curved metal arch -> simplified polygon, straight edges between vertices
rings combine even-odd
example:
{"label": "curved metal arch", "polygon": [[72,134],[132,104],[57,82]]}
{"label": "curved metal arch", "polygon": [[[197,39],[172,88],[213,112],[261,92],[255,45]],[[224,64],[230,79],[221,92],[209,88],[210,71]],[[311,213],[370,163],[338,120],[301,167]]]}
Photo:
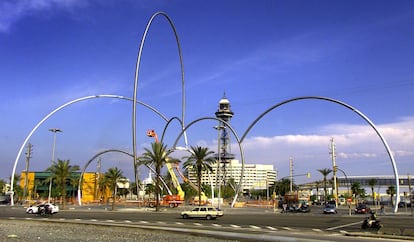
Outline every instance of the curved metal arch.
{"label": "curved metal arch", "polygon": [[[136,63],[134,83],[133,103],[132,122],[133,156],[135,157],[137,156],[136,137],[136,105],[135,100],[137,100],[138,81],[140,64],[144,45],[148,31],[154,19],[158,16],[162,16],[166,18],[170,25],[174,33],[177,45],[180,62],[181,71],[182,91],[182,116],[181,120],[182,130],[184,130],[184,122],[186,102],[185,99],[185,89],[184,68],[181,47],[177,31],[172,20],[166,13],[162,12],[157,12],[152,15],[147,24],[141,40]],[[185,132],[184,135],[185,141],[187,144],[187,137]]]}
{"label": "curved metal arch", "polygon": [[198,119],[197,119],[188,124],[180,133],[177,137],[172,148],[173,149],[175,150],[177,144],[184,132],[194,124],[200,121],[207,120],[215,120],[221,122],[230,129],[236,139],[238,143],[241,157],[242,165],[240,180],[236,190],[236,194],[231,205],[233,208],[236,201],[242,185],[242,182],[244,174],[244,167],[245,163],[244,158],[244,154],[243,149],[241,145],[241,142],[236,132],[231,125],[227,122],[221,119],[214,117],[203,117]]}
{"label": "curved metal arch", "polygon": [[[94,156],[86,163],[81,172],[81,174],[79,178],[78,187],[78,203],[80,207],[81,205],[81,188],[83,176],[87,168],[92,162],[94,160],[101,155],[106,153],[113,152],[117,152],[122,153],[129,156],[133,158],[134,157],[133,154],[131,154],[125,151],[117,149],[107,149],[109,150],[105,150],[98,153]],[[164,186],[165,186],[171,196],[172,193],[166,184],[164,180],[161,176],[161,180]],[[155,173],[155,171],[151,166],[147,165],[146,166],[146,167]]]}
{"label": "curved metal arch", "polygon": [[[353,111],[365,120],[374,130],[381,140],[386,149],[386,150],[391,161],[394,173],[396,185],[396,193],[399,194],[399,177],[397,168],[395,160],[391,150],[387,142],[381,133],[370,119],[356,108],[348,104],[338,100],[326,97],[316,96],[303,96],[301,97],[293,98],[281,102],[271,107],[257,117],[247,129],[241,139],[241,143],[255,124],[268,113],[274,109],[285,104],[295,101],[310,99],[315,99],[327,101],[335,103],[343,106]],[[397,200],[394,209],[394,213],[397,213],[398,209],[399,196],[397,196]]]}
{"label": "curved metal arch", "polygon": [[[17,165],[24,148],[31,137],[36,130],[48,119],[57,112],[66,107],[70,105],[78,102],[96,98],[115,98],[133,101],[133,99],[119,95],[103,94],[99,95],[94,95],[82,97],[68,102],[60,106],[48,114],[39,122],[35,126],[28,135],[21,146],[19,150],[13,167],[11,179],[11,204],[13,207],[14,203],[13,195],[14,188],[13,183],[14,185],[14,175],[16,171]],[[149,105],[139,101],[136,101],[137,103],[142,105],[148,108],[156,113],[162,118],[166,121],[168,121],[168,118],[166,117],[159,111],[153,107]]]}
{"label": "curved metal arch", "polygon": [[[177,120],[180,124],[182,128],[183,127],[183,123],[182,120],[177,117],[173,117],[169,119],[165,125],[162,133],[161,140],[160,138],[161,143],[162,143],[165,136],[166,131],[169,125],[173,120]],[[188,145],[187,140],[185,139],[186,148]]]}

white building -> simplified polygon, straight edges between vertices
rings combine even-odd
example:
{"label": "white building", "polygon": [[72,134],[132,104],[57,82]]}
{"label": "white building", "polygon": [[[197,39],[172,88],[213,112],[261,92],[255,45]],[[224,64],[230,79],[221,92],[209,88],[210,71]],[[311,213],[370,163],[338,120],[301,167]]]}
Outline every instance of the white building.
{"label": "white building", "polygon": [[[254,164],[244,164],[244,170],[242,184],[242,190],[260,190],[265,189],[273,185],[277,177],[277,173],[274,169],[274,165]],[[231,160],[224,168],[222,163],[219,168],[220,176],[226,178],[222,180],[228,181],[232,179],[237,183],[239,183],[241,175],[242,169],[242,164],[237,160]],[[203,172],[203,175],[201,180],[202,184],[206,184],[216,186],[217,172],[217,163],[212,164],[213,171],[209,175],[207,172]],[[194,170],[188,170],[188,179],[197,185],[197,179],[196,174]]]}

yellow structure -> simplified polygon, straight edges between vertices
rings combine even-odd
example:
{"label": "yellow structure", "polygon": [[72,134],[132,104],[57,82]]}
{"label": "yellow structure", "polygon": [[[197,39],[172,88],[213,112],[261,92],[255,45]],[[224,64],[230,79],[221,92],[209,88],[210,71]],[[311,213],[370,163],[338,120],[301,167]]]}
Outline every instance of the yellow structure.
{"label": "yellow structure", "polygon": [[[49,186],[49,178],[52,174],[49,172],[22,172],[20,182],[19,184],[23,191],[27,187],[26,193],[26,197],[21,200],[32,200],[47,199]],[[107,189],[99,189],[99,183],[98,178],[103,176],[101,173],[99,177],[97,173],[90,172],[85,172],[82,181],[82,185],[81,189],[82,195],[82,203],[97,202],[101,200],[106,201],[107,198],[111,196],[111,192]],[[71,179],[72,181],[68,183],[66,188],[67,192],[67,196],[66,197],[74,202],[77,200],[78,192],[77,194],[78,188],[77,184],[81,173],[77,172],[72,174]],[[52,183],[52,195],[54,191],[58,191],[55,183]]]}

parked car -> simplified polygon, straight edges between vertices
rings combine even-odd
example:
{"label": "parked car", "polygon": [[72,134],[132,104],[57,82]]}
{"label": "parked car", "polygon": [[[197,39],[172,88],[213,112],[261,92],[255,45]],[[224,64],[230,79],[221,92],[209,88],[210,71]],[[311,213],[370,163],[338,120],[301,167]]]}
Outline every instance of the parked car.
{"label": "parked car", "polygon": [[203,206],[198,206],[200,207],[196,207],[191,210],[181,212],[182,219],[183,218],[185,219],[190,218],[205,218],[208,220],[223,216],[223,211],[219,209],[213,208],[215,207]]}
{"label": "parked car", "polygon": [[41,203],[39,204],[35,204],[30,206],[26,209],[26,213],[31,214],[36,214],[40,212],[43,208],[48,207],[51,209],[51,213],[54,214],[59,212],[59,207],[57,205],[50,203]]}
{"label": "parked car", "polygon": [[328,204],[324,207],[323,212],[325,214],[336,214],[337,212],[336,206],[333,204]]}
{"label": "parked car", "polygon": [[410,202],[400,201],[398,205],[399,208],[410,207],[412,206]]}
{"label": "parked car", "polygon": [[355,213],[358,214],[365,214],[370,213],[371,209],[365,204],[358,204],[358,205],[355,209]]}

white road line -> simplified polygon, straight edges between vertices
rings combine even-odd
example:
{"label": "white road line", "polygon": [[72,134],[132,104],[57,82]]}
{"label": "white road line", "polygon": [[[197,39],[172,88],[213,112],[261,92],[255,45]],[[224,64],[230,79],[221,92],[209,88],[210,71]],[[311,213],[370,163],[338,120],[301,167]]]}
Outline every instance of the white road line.
{"label": "white road line", "polygon": [[81,219],[77,218],[78,219],[73,219],[76,221],[81,221]]}
{"label": "white road line", "polygon": [[320,229],[312,229],[313,231],[318,232],[322,232],[322,230]]}
{"label": "white road line", "polygon": [[97,219],[90,219],[90,221],[97,221]]}
{"label": "white road line", "polygon": [[283,229],[288,230],[293,230],[289,227],[282,227]]}
{"label": "white road line", "polygon": [[179,222],[174,223],[178,225],[183,225],[185,223]]}
{"label": "white road line", "polygon": [[265,227],[271,230],[274,230],[275,231],[279,229],[269,226],[267,226]]}
{"label": "white road line", "polygon": [[163,221],[157,221],[158,224],[167,224]]}
{"label": "white road line", "polygon": [[193,223],[193,224],[198,226],[202,226],[202,224],[198,223]]}
{"label": "white road line", "polygon": [[220,226],[222,225],[218,224],[213,223],[212,225],[216,227],[222,227]]}
{"label": "white road line", "polygon": [[338,226],[325,229],[329,231],[331,230],[334,230],[340,228],[348,227],[354,225],[359,224],[362,222],[360,221],[358,222],[352,223]]}
{"label": "white road line", "polygon": [[58,220],[62,221],[66,219],[65,218],[61,218]]}
{"label": "white road line", "polygon": [[261,229],[259,226],[251,225],[248,226],[254,229]]}
{"label": "white road line", "polygon": [[124,220],[124,222],[129,223],[133,222],[129,220]]}
{"label": "white road line", "polygon": [[138,221],[141,223],[149,223],[146,221]]}
{"label": "white road line", "polygon": [[114,220],[113,220],[112,220],[109,219],[104,221],[108,222],[114,222]]}
{"label": "white road line", "polygon": [[234,228],[240,228],[240,226],[239,225],[235,225],[231,224],[230,226]]}

